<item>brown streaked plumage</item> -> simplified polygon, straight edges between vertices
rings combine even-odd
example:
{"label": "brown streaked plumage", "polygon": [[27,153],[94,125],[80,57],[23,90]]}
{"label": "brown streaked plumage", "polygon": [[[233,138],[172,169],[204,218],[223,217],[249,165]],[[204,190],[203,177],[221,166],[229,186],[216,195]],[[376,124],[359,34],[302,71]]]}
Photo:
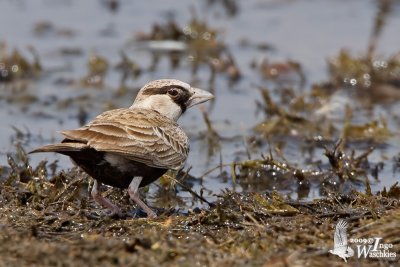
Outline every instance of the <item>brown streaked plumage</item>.
{"label": "brown streaked plumage", "polygon": [[145,85],[139,92],[131,108],[125,108],[107,111],[101,114],[85,126],[75,130],[67,130],[60,133],[66,138],[59,144],[48,145],[37,149],[31,152],[57,152],[68,156],[87,173],[96,180],[92,190],[92,196],[100,204],[111,209],[115,213],[120,213],[119,208],[100,195],[98,182],[121,188],[128,188],[128,192],[132,199],[151,217],[156,217],[156,214],[141,201],[138,194],[138,188],[146,185],[156,180],[169,169],[177,170],[183,167],[189,152],[189,139],[176,121],[187,108],[206,101],[214,97],[209,93],[191,86],[178,80],[166,79],[151,82]]}

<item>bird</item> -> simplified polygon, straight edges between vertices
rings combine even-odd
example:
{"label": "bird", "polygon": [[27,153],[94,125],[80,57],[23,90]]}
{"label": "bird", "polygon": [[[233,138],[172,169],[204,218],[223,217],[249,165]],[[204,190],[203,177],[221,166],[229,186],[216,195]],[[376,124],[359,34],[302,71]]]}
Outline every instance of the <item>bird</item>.
{"label": "bird", "polygon": [[329,250],[330,253],[336,255],[340,257],[346,262],[347,262],[347,258],[354,256],[354,250],[350,247],[348,246],[347,235],[346,231],[348,226],[347,222],[343,220],[339,220],[339,222],[337,223],[334,235],[334,246],[333,250]]}
{"label": "bird", "polygon": [[97,203],[110,210],[112,214],[122,215],[121,209],[101,194],[100,189],[100,184],[126,189],[131,199],[146,212],[148,218],[157,218],[156,213],[139,198],[139,189],[155,181],[169,170],[177,171],[183,168],[189,154],[189,138],[177,122],[180,117],[189,108],[212,99],[214,95],[205,90],[193,87],[186,83],[175,79],[161,79],[148,82],[139,91],[132,105],[128,108],[113,109],[100,114],[83,127],[72,130],[66,130],[59,132],[65,137],[60,143],[52,144],[37,148],[29,153],[50,152],[56,152],[70,157],[73,162],[95,180],[90,194]]}

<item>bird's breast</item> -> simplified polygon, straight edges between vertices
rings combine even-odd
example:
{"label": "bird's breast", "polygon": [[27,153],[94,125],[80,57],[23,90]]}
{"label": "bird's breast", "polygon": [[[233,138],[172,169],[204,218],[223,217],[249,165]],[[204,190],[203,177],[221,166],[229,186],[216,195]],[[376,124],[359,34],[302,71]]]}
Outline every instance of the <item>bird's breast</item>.
{"label": "bird's breast", "polygon": [[128,159],[122,156],[106,152],[99,152],[93,149],[88,149],[77,153],[68,153],[74,163],[80,167],[93,178],[104,184],[115,187],[122,188],[127,188],[134,177],[139,176],[143,178],[140,187],[145,186],[155,181],[167,171],[167,169],[156,168],[148,166],[145,164]]}

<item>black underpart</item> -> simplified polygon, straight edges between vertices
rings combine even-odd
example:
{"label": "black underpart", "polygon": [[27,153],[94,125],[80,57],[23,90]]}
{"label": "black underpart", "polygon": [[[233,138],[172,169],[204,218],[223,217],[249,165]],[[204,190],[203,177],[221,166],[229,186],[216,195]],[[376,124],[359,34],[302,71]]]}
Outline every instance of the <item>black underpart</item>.
{"label": "black underpart", "polygon": [[175,96],[171,96],[170,94],[171,100],[172,98],[174,102],[181,107],[183,113],[186,111],[187,107],[187,103],[190,97],[191,97],[191,93],[186,89],[181,86],[175,85],[167,85],[169,86],[164,86],[160,88],[153,88],[153,87],[145,89],[142,94],[146,95],[167,94],[168,90],[173,89],[174,89],[178,90],[178,94]]}
{"label": "black underpart", "polygon": [[[133,161],[129,162],[129,170],[123,172],[109,163],[104,158],[105,152],[98,151],[92,148],[85,148],[79,151],[64,151],[59,153],[69,156],[74,162],[93,178],[102,183],[111,186],[121,188],[127,188],[135,176],[143,177],[139,187],[145,186],[155,181],[165,173],[168,169],[163,169],[151,167],[139,162]],[[62,143],[77,142],[72,140],[65,139]]]}

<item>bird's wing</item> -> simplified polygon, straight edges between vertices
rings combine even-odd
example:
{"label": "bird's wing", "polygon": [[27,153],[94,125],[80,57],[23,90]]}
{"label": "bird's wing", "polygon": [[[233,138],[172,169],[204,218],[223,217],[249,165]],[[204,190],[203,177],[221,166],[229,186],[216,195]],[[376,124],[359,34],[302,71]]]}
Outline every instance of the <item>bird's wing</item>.
{"label": "bird's wing", "polygon": [[188,138],[176,122],[171,120],[155,111],[140,109],[117,109],[102,113],[87,125],[79,129],[60,132],[68,139],[86,143],[90,147],[100,151],[117,154],[129,159],[140,162],[152,167],[159,168],[177,169],[181,168],[186,160],[189,150],[189,145]]}
{"label": "bird's wing", "polygon": [[339,220],[339,222],[337,223],[335,232],[334,237],[334,250],[343,250],[343,253],[345,253],[347,248],[347,232],[346,234],[347,228],[347,222],[343,220]]}

